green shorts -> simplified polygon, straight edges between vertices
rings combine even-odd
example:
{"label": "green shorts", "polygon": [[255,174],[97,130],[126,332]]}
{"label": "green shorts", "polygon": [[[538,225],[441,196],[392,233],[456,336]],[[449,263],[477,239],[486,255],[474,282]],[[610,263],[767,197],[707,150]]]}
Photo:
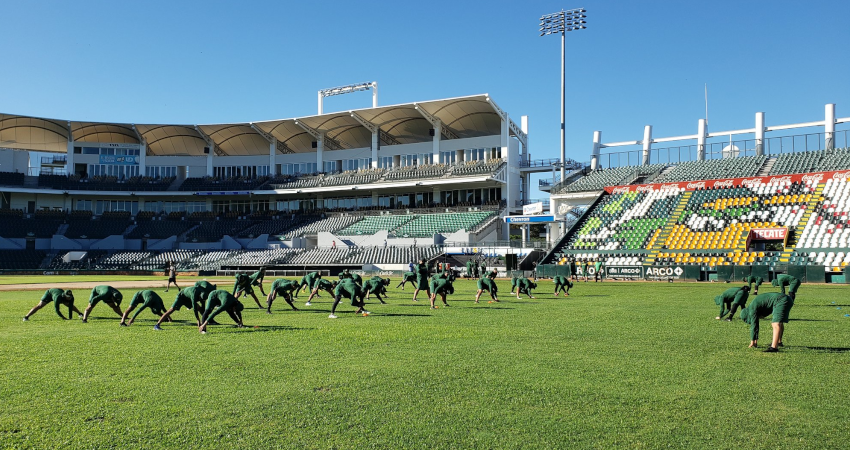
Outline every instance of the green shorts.
{"label": "green shorts", "polygon": [[424,289],[428,289],[429,287],[429,283],[427,278],[425,277],[421,277],[423,278],[417,278],[415,285],[416,285],[416,289],[422,290]]}
{"label": "green shorts", "polygon": [[183,306],[189,309],[193,309],[192,300],[184,296],[180,296],[180,297],[176,299],[171,308],[175,310],[175,311],[179,311]]}
{"label": "green shorts", "polygon": [[786,300],[781,300],[776,303],[773,308],[772,315],[771,323],[788,323],[789,319],[789,315],[790,311],[793,306],[793,301],[789,298]]}

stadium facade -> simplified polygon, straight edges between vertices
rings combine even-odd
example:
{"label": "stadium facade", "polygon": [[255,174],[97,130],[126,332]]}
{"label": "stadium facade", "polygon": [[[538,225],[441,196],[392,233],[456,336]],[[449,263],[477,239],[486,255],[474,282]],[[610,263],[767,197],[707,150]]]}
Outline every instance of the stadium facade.
{"label": "stadium facade", "polygon": [[[551,163],[530,161],[526,116],[519,125],[486,94],[267,121],[206,125],[102,123],[0,114],[0,212],[6,219],[0,230],[0,251],[40,251],[46,256],[60,254],[73,268],[81,255],[89,252],[87,264],[127,252],[128,267],[145,268],[189,253],[193,259],[212,251],[223,257],[247,250],[277,252],[264,262],[304,264],[312,259],[326,263],[380,263],[387,267],[405,265],[411,258],[440,252],[422,250],[452,244],[462,249],[491,245],[509,238],[509,227],[502,218],[519,212],[528,198],[529,173],[551,170]],[[359,249],[384,247],[372,261]],[[333,254],[300,254],[312,249],[326,249]],[[399,248],[418,248],[395,256],[386,256]],[[133,252],[148,252],[151,256],[137,260]],[[152,256],[172,252],[144,266]],[[195,267],[219,267],[195,261]],[[262,263],[260,255],[251,263]]]}

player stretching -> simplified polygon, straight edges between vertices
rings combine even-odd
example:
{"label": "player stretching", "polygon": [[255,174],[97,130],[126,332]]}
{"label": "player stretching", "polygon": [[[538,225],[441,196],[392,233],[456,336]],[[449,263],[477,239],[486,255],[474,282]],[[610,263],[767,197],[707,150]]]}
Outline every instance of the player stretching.
{"label": "player stretching", "polygon": [[83,314],[82,322],[87,324],[88,316],[96,305],[96,304],[102,301],[111,307],[118,316],[122,316],[122,313],[120,309],[120,304],[123,298],[121,292],[111,286],[105,285],[99,285],[92,289],[89,304]]}
{"label": "player stretching", "polygon": [[[77,313],[82,318],[82,314],[74,305],[74,299],[72,291],[54,288],[46,290],[39,303],[34,307],[23,317],[23,321],[28,321],[30,317],[43,307],[52,302],[54,303],[55,310],[56,314],[64,320],[69,320],[72,318],[71,313],[72,311]],[[64,305],[68,307],[69,310],[67,319],[60,311],[60,305]]]}

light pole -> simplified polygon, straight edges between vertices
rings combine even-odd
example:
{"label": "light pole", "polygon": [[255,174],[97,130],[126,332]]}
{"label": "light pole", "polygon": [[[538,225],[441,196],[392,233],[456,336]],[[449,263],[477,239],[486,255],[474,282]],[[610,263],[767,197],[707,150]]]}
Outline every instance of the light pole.
{"label": "light pole", "polygon": [[540,18],[540,30],[541,36],[560,33],[561,37],[561,132],[561,167],[560,169],[561,181],[565,179],[565,168],[564,163],[566,159],[565,150],[565,43],[565,33],[569,31],[585,29],[586,10],[583,8],[578,8],[545,15]]}

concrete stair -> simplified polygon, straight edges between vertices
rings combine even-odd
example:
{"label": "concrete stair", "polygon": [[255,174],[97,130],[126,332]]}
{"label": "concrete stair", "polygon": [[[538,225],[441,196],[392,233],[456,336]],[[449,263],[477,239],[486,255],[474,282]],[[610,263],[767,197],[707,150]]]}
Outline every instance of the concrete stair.
{"label": "concrete stair", "polygon": [[668,219],[666,224],[661,230],[656,232],[650,242],[649,249],[649,253],[642,264],[646,267],[654,264],[660,251],[673,229],[676,223],[681,216],[693,194],[693,191],[685,191],[682,195],[673,212]]}

